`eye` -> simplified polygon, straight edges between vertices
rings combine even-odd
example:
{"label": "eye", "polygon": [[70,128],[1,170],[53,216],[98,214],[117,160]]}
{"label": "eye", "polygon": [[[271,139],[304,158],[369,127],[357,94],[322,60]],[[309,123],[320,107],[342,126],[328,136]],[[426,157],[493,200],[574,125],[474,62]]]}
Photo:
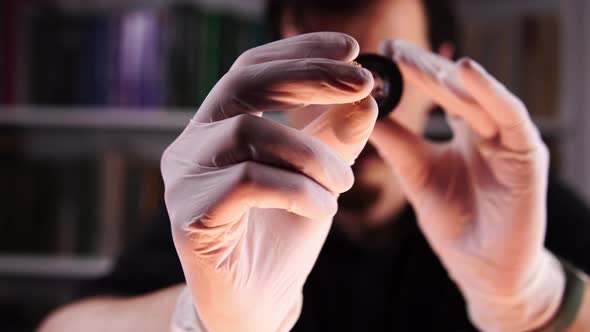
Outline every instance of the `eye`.
{"label": "eye", "polygon": [[385,57],[375,54],[360,54],[354,61],[371,72],[373,75],[375,84],[371,94],[377,102],[379,109],[379,118],[385,117],[395,109],[400,102],[403,90],[403,81],[401,73],[397,65],[391,60]]}

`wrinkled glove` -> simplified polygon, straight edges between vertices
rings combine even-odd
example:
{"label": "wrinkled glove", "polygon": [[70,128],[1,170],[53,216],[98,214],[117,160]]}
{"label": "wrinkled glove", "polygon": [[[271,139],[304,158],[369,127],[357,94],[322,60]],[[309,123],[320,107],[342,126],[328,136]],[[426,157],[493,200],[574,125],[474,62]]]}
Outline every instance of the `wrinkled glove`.
{"label": "wrinkled glove", "polygon": [[[196,314],[195,331],[289,331],[298,318],[302,304],[302,286],[315,263],[337,209],[337,196],[351,187],[354,181],[350,165],[364,147],[373,128],[377,115],[377,105],[369,94],[373,86],[371,72],[347,63],[358,55],[359,47],[354,38],[338,33],[313,33],[271,43],[245,52],[212,90],[188,126],[163,155],[161,166],[165,185],[165,200],[170,217],[175,246],[181,261]],[[309,105],[335,105],[302,130],[296,130],[261,117],[263,111],[304,109]]]}
{"label": "wrinkled glove", "polygon": [[391,117],[376,124],[371,140],[381,155],[397,173],[408,198],[416,212],[419,225],[423,233],[466,299],[471,320],[482,330],[518,332],[534,330],[551,319],[558,307],[564,288],[564,276],[558,261],[543,246],[546,217],[546,198],[549,154],[523,103],[473,61],[465,58],[455,63],[404,42],[388,41],[381,44],[380,52],[394,59],[399,66],[406,82],[430,97],[444,108],[453,132],[453,140],[444,144],[428,142],[402,126],[395,119],[395,112]]}

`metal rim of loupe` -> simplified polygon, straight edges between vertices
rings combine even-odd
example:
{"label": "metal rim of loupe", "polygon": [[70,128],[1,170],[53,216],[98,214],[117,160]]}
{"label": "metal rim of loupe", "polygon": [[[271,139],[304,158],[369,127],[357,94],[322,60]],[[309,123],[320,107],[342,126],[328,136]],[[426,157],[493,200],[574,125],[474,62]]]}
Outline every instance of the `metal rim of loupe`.
{"label": "metal rim of loupe", "polygon": [[385,98],[380,98],[377,102],[379,110],[379,114],[378,118],[382,118],[388,115],[396,108],[400,101],[403,91],[403,82],[402,75],[397,65],[391,59],[375,54],[361,54],[354,60],[364,68],[370,71],[378,73],[382,80],[389,82],[389,92]]}

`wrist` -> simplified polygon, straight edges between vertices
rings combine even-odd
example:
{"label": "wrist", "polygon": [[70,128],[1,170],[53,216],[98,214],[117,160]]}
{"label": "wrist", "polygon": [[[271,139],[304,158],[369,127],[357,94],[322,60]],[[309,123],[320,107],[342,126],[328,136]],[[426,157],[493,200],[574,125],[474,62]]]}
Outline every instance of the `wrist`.
{"label": "wrist", "polygon": [[566,284],[564,293],[562,297],[558,311],[547,324],[543,325],[540,329],[534,331],[539,332],[570,331],[588,331],[590,327],[590,316],[583,315],[587,312],[588,305],[585,301],[586,293],[586,287],[588,280],[586,275],[568,262],[561,260],[562,267],[566,277]]}
{"label": "wrist", "polygon": [[185,286],[179,295],[173,313],[170,328],[170,332],[205,332],[207,331],[195,310],[189,289]]}
{"label": "wrist", "polygon": [[[178,298],[175,306],[170,324],[170,332],[206,332],[211,330],[218,331],[233,331],[238,330],[232,327],[229,327],[230,323],[225,326],[216,326],[213,328],[208,328],[194,305],[191,293],[189,287],[184,287]],[[263,322],[269,322],[269,319],[259,319],[259,324],[250,322],[243,325],[238,329],[241,331],[274,331],[283,332],[290,331],[297,321],[300,315],[303,303],[303,298],[301,292],[278,324],[278,326],[271,328]],[[241,324],[234,322],[233,325],[240,326]]]}
{"label": "wrist", "polygon": [[559,308],[565,288],[566,278],[560,263],[552,254],[544,250],[538,267],[529,280],[520,290],[508,295],[485,294],[477,291],[468,291],[464,292],[468,305],[468,312],[471,320],[478,328],[484,331],[530,331],[542,327],[554,317]]}

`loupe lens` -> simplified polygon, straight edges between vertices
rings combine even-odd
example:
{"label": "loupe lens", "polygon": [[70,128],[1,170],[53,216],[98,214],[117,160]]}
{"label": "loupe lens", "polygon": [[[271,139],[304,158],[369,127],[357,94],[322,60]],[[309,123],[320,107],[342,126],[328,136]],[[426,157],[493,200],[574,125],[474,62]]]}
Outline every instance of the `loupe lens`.
{"label": "loupe lens", "polygon": [[403,90],[403,82],[401,73],[395,63],[386,57],[374,54],[361,54],[355,61],[373,74],[375,84],[371,94],[377,102],[379,109],[379,118],[385,117],[394,110],[399,103]]}

